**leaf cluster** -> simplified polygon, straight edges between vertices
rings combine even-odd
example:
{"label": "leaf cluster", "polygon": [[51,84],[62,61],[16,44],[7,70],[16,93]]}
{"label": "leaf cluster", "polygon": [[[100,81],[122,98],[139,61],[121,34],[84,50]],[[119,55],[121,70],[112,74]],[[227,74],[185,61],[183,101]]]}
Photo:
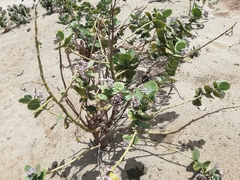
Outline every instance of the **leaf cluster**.
{"label": "leaf cluster", "polygon": [[210,163],[211,165],[211,161],[207,161],[203,162],[199,161],[200,155],[200,153],[198,149],[196,149],[193,151],[192,158],[194,164],[193,167],[194,171],[202,173],[200,175],[200,176],[208,179],[215,180],[222,180],[222,172],[220,172],[219,168],[215,166],[210,169],[209,168]]}
{"label": "leaf cluster", "polygon": [[211,99],[214,99],[214,97],[220,98],[222,99],[230,88],[230,84],[226,81],[220,81],[218,82],[213,82],[213,86],[205,85],[204,88],[199,88],[195,90],[195,94],[194,99],[192,102],[193,105],[196,106],[202,106],[202,97],[204,96]]}

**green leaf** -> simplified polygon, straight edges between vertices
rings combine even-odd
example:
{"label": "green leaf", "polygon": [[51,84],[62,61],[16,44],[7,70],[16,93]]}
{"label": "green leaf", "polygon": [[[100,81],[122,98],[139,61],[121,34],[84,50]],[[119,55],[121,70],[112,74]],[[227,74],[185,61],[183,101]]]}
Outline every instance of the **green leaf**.
{"label": "green leaf", "polygon": [[56,37],[58,37],[61,42],[64,38],[64,34],[63,31],[59,31],[56,33]]}
{"label": "green leaf", "polygon": [[128,109],[127,110],[127,114],[129,118],[129,119],[134,120],[134,114],[132,110]]}
{"label": "green leaf", "polygon": [[134,30],[138,29],[138,26],[131,24],[130,26],[129,24],[129,29],[133,31]]}
{"label": "green leaf", "polygon": [[137,144],[137,143],[139,140],[138,136],[135,136],[134,141],[133,139],[133,144]]}
{"label": "green leaf", "polygon": [[154,20],[153,23],[154,23],[154,27],[157,28],[165,28],[166,27],[166,23],[160,20]]}
{"label": "green leaf", "polygon": [[[48,172],[48,168],[44,168],[42,171],[44,175],[44,178]],[[44,179],[43,178],[43,180],[44,180]]]}
{"label": "green leaf", "polygon": [[26,165],[24,168],[25,172],[27,172],[30,168],[31,170],[31,166],[30,165]]}
{"label": "green leaf", "polygon": [[158,11],[155,16],[156,19],[159,20],[163,20],[163,16],[161,12]]}
{"label": "green leaf", "polygon": [[198,171],[202,169],[202,163],[198,162],[193,165],[193,169],[196,171]]}
{"label": "green leaf", "polygon": [[122,94],[122,98],[127,101],[131,100],[133,96],[132,92],[129,90],[125,90],[121,92]]}
{"label": "green leaf", "polygon": [[[34,114],[34,118],[37,118],[39,115],[39,113],[40,115],[42,111],[43,113],[43,111],[47,106],[49,102],[43,106],[42,109],[41,109]],[[45,100],[47,101],[52,97],[50,96]]]}
{"label": "green leaf", "polygon": [[132,60],[132,56],[129,54],[120,54],[119,56],[121,60],[129,61]]}
{"label": "green leaf", "polygon": [[148,101],[152,103],[155,99],[157,94],[157,91],[152,91],[148,96],[148,99],[149,97],[150,101]]}
{"label": "green leaf", "polygon": [[32,96],[30,95],[25,95],[24,98],[20,98],[18,101],[21,103],[26,104],[28,104],[32,98]]}
{"label": "green leaf", "polygon": [[175,53],[175,47],[172,41],[171,40],[167,42],[169,43],[167,44],[172,53]]}
{"label": "green leaf", "polygon": [[149,12],[145,12],[145,15],[148,16],[149,20],[152,21],[152,17],[150,13]]}
{"label": "green leaf", "polygon": [[204,171],[206,171],[211,162],[212,161],[207,161],[203,163],[202,162],[202,167]]}
{"label": "green leaf", "polygon": [[81,97],[82,98],[86,99],[87,98],[86,89],[78,87],[77,85],[72,85],[72,87]]}
{"label": "green leaf", "polygon": [[117,91],[117,93],[123,90],[124,88],[124,83],[122,82],[114,82],[113,89]]}
{"label": "green leaf", "polygon": [[70,35],[70,36],[65,39],[63,47],[64,46],[68,46],[70,43],[72,39],[73,34]]}
{"label": "green leaf", "polygon": [[91,68],[94,64],[94,60],[92,60],[88,62],[88,68]]}
{"label": "green leaf", "polygon": [[[193,100],[192,103],[194,106],[202,106],[202,103],[201,98],[196,98],[198,99]],[[194,98],[198,97],[199,96],[194,96]]]}
{"label": "green leaf", "polygon": [[[154,99],[156,97],[158,90],[158,86],[156,82],[154,81],[149,81],[145,84],[144,85],[143,87],[146,91],[146,95],[150,95],[150,94],[153,96],[154,96]],[[151,94],[152,92],[154,92],[154,94]]]}
{"label": "green leaf", "polygon": [[195,90],[196,97],[197,97],[203,94],[203,92],[202,88],[199,88]]}
{"label": "green leaf", "polygon": [[131,135],[125,134],[122,136],[123,141],[124,140],[131,141],[132,137]]}
{"label": "green leaf", "polygon": [[162,12],[164,18],[168,18],[170,15],[171,17],[172,11],[171,9],[167,9]]}
{"label": "green leaf", "polygon": [[219,91],[215,90],[214,89],[213,94],[214,96],[218,98],[222,98],[222,95]]}
{"label": "green leaf", "polygon": [[134,123],[139,126],[143,128],[149,129],[150,127],[150,125],[145,122],[141,120],[134,120]]}
{"label": "green leaf", "polygon": [[[129,143],[132,139],[132,135],[124,134],[122,137],[123,140],[127,140]],[[133,144],[137,144],[138,140],[139,140],[138,136],[135,136],[134,141],[133,139]]]}
{"label": "green leaf", "polygon": [[128,51],[128,54],[131,55],[132,59],[134,58],[135,52],[131,47]]}
{"label": "green leaf", "polygon": [[169,48],[165,48],[165,51],[167,54],[174,55],[175,52],[170,50]]}
{"label": "green leaf", "polygon": [[27,106],[28,109],[31,110],[37,110],[40,106],[40,104],[39,99],[33,99],[30,101],[29,102]]}
{"label": "green leaf", "polygon": [[217,82],[213,82],[213,85],[215,89],[218,89],[218,86]]}
{"label": "green leaf", "polygon": [[140,102],[142,100],[143,96],[142,91],[141,93],[140,89],[136,88],[134,94],[134,95]]}
{"label": "green leaf", "polygon": [[89,112],[91,114],[97,111],[97,110],[96,106],[92,105],[87,106],[85,107],[87,112]]}
{"label": "green leaf", "polygon": [[156,31],[159,41],[164,44],[165,42],[166,44],[166,39],[165,35],[164,30],[163,28],[157,28]]}
{"label": "green leaf", "polygon": [[194,162],[198,162],[199,160],[200,155],[200,151],[198,149],[194,149],[192,156],[192,158]]}
{"label": "green leaf", "polygon": [[218,88],[221,90],[226,91],[230,89],[230,84],[228,82],[224,81],[220,81],[218,85]]}
{"label": "green leaf", "polygon": [[28,104],[29,102],[32,98],[32,96],[30,95],[25,95],[24,98],[19,99],[19,103],[20,102],[24,104]]}
{"label": "green leaf", "polygon": [[210,94],[214,91],[213,90],[210,86],[205,85],[204,88],[205,91],[209,94]]}
{"label": "green leaf", "polygon": [[187,45],[185,41],[181,40],[177,41],[177,43],[175,45],[175,51],[181,52],[181,50],[185,48]]}
{"label": "green leaf", "polygon": [[217,169],[215,166],[208,171],[208,172],[210,176],[214,175]]}
{"label": "green leaf", "polygon": [[36,167],[36,172],[35,172],[37,175],[38,176],[42,175],[41,174],[41,165],[38,164]]}
{"label": "green leaf", "polygon": [[88,78],[93,78],[97,75],[90,70],[86,70],[85,73]]}
{"label": "green leaf", "polygon": [[200,8],[196,7],[192,9],[192,14],[195,18],[200,19],[202,16],[202,12]]}
{"label": "green leaf", "polygon": [[152,115],[148,115],[147,113],[140,111],[138,111],[135,115],[135,117],[137,120],[148,121],[152,120],[153,118],[153,116]]}
{"label": "green leaf", "polygon": [[38,111],[34,114],[34,118],[37,118],[44,109],[42,109]]}
{"label": "green leaf", "polygon": [[[131,70],[127,71],[125,74],[127,82],[131,82],[135,77],[137,72],[135,69],[134,71],[132,67]],[[136,65],[136,67],[137,67],[137,66]],[[134,66],[134,68],[135,68],[135,67]]]}
{"label": "green leaf", "polygon": [[98,98],[101,100],[105,100],[104,101],[108,100],[108,97],[104,94],[98,94]]}

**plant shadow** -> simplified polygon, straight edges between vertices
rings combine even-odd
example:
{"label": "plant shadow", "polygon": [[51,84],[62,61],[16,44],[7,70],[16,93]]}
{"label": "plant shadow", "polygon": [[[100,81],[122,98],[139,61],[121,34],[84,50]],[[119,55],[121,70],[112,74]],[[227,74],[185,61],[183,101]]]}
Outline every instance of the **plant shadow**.
{"label": "plant shadow", "polygon": [[[91,151],[85,155],[84,155],[76,161],[75,161],[67,167],[60,171],[53,172],[50,178],[51,179],[55,179],[55,176],[59,176],[61,178],[65,178],[73,180],[79,180],[79,173],[86,167],[88,167],[88,170],[83,174],[81,179],[85,180],[90,179],[94,179],[99,175],[99,171],[96,170],[97,166],[96,158],[94,157],[98,157],[98,150],[93,150]],[[52,164],[52,167],[49,169],[53,169],[57,167],[65,164],[65,160],[62,160],[58,166],[58,164],[55,160]],[[71,172],[74,167],[74,173]],[[95,164],[94,167],[90,166],[91,165],[92,165]],[[79,152],[75,153],[78,154]],[[89,168],[90,167],[92,168]]]}
{"label": "plant shadow", "polygon": [[192,151],[197,148],[202,148],[203,146],[206,142],[205,140],[201,139],[199,140],[189,140],[187,143],[180,141],[177,142],[181,145],[179,146],[181,146],[180,151],[186,151],[190,150]]}

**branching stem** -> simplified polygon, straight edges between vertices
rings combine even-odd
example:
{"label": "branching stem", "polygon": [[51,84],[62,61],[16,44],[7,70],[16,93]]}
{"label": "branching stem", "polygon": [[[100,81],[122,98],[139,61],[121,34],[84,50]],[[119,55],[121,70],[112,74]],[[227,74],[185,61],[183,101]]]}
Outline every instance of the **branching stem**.
{"label": "branching stem", "polygon": [[38,38],[38,34],[37,17],[37,4],[35,7],[35,41],[37,56],[38,63],[40,74],[41,79],[45,88],[49,94],[52,98],[55,103],[60,107],[65,114],[65,115],[71,119],[71,122],[75,123],[78,126],[84,130],[88,132],[92,132],[92,130],[90,130],[86,127],[81,124],[72,117],[61,103],[59,102],[50,89],[46,81],[43,70],[42,65],[40,54],[40,50],[39,46],[40,44]]}

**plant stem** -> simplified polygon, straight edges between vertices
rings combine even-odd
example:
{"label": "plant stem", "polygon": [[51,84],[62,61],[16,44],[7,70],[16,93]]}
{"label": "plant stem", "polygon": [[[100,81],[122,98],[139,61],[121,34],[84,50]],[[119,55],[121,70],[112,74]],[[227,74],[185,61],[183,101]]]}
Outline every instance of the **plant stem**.
{"label": "plant stem", "polygon": [[114,32],[115,34],[114,29],[115,31],[114,26],[114,13],[116,2],[116,0],[113,1],[115,2],[111,4],[111,19],[108,29],[110,33],[111,31],[111,35],[109,37],[109,42],[110,40],[109,47],[109,57],[108,57],[110,68],[112,78],[115,82],[115,74],[114,70],[112,57],[113,57],[114,40],[115,36],[114,38]]}
{"label": "plant stem", "polygon": [[136,134],[137,136],[137,132],[135,129],[133,136],[132,134],[132,138],[131,141],[130,141],[128,146],[124,153],[123,154],[120,158],[118,162],[110,169],[113,171],[114,171],[117,166],[121,163],[123,159],[126,155],[130,149],[130,148],[132,145],[134,141]]}
{"label": "plant stem", "polygon": [[184,129],[188,126],[192,124],[192,123],[201,119],[205,117],[219,112],[223,110],[229,109],[238,108],[240,107],[240,105],[238,105],[236,106],[224,107],[219,109],[205,114],[197,118],[192,120],[183,126],[178,129],[174,131],[166,132],[157,132],[149,131],[146,133],[151,134],[166,135],[173,134],[177,133]]}
{"label": "plant stem", "polygon": [[222,36],[228,33],[229,32],[233,33],[233,29],[237,23],[236,21],[234,24],[235,25],[233,25],[228,29],[221,34],[215,38],[211,40],[205,44],[200,47],[189,53],[185,56],[183,57],[185,58],[189,57],[191,55],[200,50],[209,44],[218,39]]}
{"label": "plant stem", "polygon": [[84,130],[89,132],[93,132],[94,131],[90,130],[86,127],[81,124],[72,117],[61,103],[59,102],[50,89],[46,81],[43,70],[42,65],[40,54],[40,50],[39,45],[40,44],[38,40],[38,34],[37,17],[37,4],[35,7],[35,43],[37,55],[38,65],[39,66],[40,76],[44,86],[47,91],[52,98],[55,103],[60,107],[65,114],[65,115],[71,119],[71,122],[75,123],[78,126]]}
{"label": "plant stem", "polygon": [[48,174],[52,173],[61,169],[71,164],[80,158],[80,157],[89,152],[100,147],[100,145],[98,145],[93,147],[92,147],[86,150],[80,154],[78,156],[67,163],[52,170],[48,171]]}
{"label": "plant stem", "polygon": [[202,95],[199,96],[194,98],[190,100],[184,101],[180,103],[172,105],[173,106],[169,106],[163,109],[161,109],[153,113],[152,115],[156,116],[155,117],[160,113],[166,110],[179,106],[187,103],[197,99],[201,97]]}

